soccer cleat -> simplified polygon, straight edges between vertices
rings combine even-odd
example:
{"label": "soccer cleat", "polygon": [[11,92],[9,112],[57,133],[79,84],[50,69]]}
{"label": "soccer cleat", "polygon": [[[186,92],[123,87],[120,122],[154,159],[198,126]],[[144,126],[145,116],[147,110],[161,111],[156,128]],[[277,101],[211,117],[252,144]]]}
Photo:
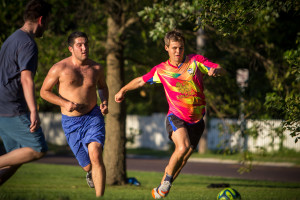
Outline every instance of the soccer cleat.
{"label": "soccer cleat", "polygon": [[88,172],[86,176],[86,180],[88,185],[90,188],[94,188],[94,184],[92,179],[92,175],[91,172]]}
{"label": "soccer cleat", "polygon": [[164,198],[165,197],[167,196],[169,192],[172,185],[171,184],[169,181],[165,181],[158,187],[157,192],[160,196]]}
{"label": "soccer cleat", "polygon": [[152,193],[152,197],[155,199],[160,199],[163,197],[159,195],[157,191],[157,188],[153,188]]}

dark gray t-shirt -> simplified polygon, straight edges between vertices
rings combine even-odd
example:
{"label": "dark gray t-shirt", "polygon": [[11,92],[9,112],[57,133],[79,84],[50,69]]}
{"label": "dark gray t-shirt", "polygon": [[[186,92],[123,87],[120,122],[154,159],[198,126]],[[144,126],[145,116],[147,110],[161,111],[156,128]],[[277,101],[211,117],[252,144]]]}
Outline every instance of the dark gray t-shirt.
{"label": "dark gray t-shirt", "polygon": [[23,70],[29,70],[35,75],[37,69],[38,55],[38,50],[35,40],[26,33],[20,30],[16,30],[11,36],[9,36],[6,40],[1,47],[0,54],[0,116],[15,116],[23,114],[29,112],[25,99],[22,86],[20,80],[20,75]]}

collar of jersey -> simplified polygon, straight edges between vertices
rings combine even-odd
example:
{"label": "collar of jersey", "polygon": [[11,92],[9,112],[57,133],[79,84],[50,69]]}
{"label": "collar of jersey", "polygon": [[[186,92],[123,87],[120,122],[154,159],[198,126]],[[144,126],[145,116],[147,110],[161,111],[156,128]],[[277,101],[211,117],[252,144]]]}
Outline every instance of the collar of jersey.
{"label": "collar of jersey", "polygon": [[185,56],[182,62],[179,66],[175,66],[170,63],[170,60],[168,60],[168,64],[173,67],[180,68],[183,64],[185,62],[186,56]]}

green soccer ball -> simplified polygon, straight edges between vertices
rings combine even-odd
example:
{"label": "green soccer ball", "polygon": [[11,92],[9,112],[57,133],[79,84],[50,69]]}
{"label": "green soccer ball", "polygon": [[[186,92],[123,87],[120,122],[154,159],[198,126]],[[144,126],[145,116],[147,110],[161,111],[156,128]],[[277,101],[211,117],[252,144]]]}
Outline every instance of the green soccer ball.
{"label": "green soccer ball", "polygon": [[235,189],[231,188],[226,188],[224,189],[220,192],[219,193],[217,197],[217,200],[241,200],[241,196]]}

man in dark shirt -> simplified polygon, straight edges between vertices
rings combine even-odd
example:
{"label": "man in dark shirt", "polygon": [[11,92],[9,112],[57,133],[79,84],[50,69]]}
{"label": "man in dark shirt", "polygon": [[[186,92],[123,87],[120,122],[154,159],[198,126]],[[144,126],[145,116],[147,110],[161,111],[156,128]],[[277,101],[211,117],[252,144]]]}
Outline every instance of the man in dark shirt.
{"label": "man in dark shirt", "polygon": [[38,38],[42,36],[47,27],[51,8],[51,5],[41,0],[31,0],[27,5],[23,16],[24,20],[24,25],[10,36],[6,40],[1,47],[0,56],[0,92],[1,96],[0,101],[0,136],[7,153],[0,157],[0,185],[10,178],[22,164],[38,159],[44,156],[47,150],[47,146],[44,135],[40,126],[40,121],[36,104],[34,83],[33,79],[37,69],[38,57],[38,49],[34,37]]}

